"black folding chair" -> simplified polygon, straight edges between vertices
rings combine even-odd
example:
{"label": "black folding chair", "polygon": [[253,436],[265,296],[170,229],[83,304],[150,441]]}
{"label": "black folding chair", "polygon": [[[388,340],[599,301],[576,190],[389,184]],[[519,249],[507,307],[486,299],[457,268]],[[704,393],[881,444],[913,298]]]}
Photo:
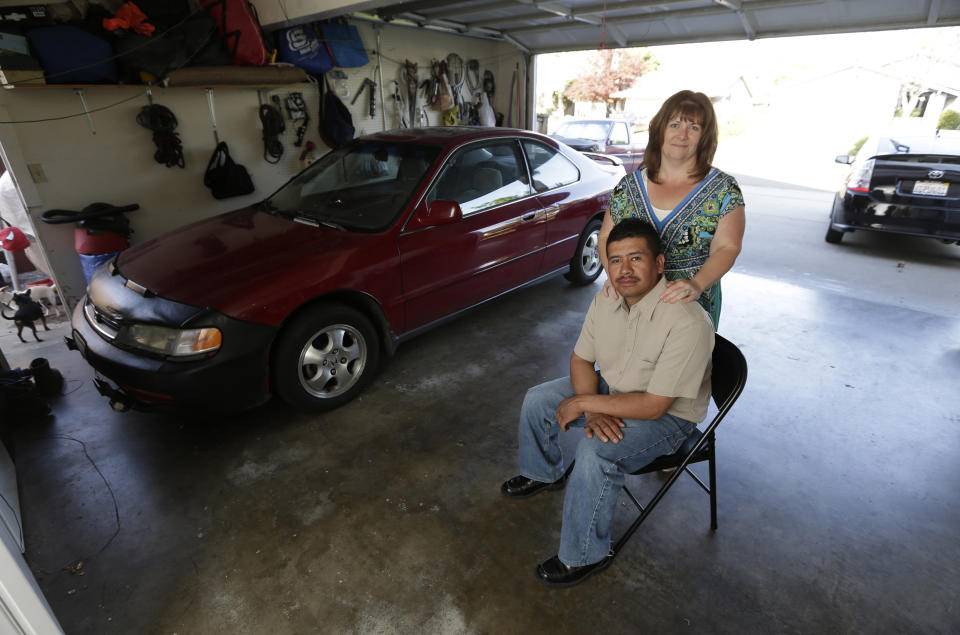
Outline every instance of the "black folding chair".
{"label": "black folding chair", "polygon": [[[738,348],[720,335],[716,335],[712,361],[712,396],[719,410],[702,434],[699,430],[688,438],[682,447],[674,454],[662,456],[631,474],[636,475],[659,471],[668,468],[676,468],[645,507],[625,485],[624,490],[639,510],[640,515],[614,545],[610,553],[615,556],[638,528],[683,472],[687,473],[710,495],[711,529],[717,530],[715,447],[715,430],[741,393],[745,385],[747,374],[746,360]],[[687,467],[690,463],[709,461],[709,487]]]}

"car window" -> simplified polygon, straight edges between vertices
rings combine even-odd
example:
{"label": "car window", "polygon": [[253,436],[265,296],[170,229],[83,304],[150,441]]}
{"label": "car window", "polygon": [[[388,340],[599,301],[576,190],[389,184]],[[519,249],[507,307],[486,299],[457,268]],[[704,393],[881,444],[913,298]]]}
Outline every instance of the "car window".
{"label": "car window", "polygon": [[349,230],[364,231],[382,231],[400,214],[440,154],[439,148],[402,143],[355,142],[327,154],[309,168],[295,177],[267,200],[265,208],[275,213],[311,219],[321,223],[331,223]]}
{"label": "car window", "polygon": [[610,138],[609,143],[616,145],[625,145],[629,144],[629,135],[626,124],[622,122],[619,122],[614,125]]}
{"label": "car window", "polygon": [[471,145],[452,156],[444,167],[440,177],[427,196],[428,204],[435,200],[449,200],[459,203],[463,214],[468,215],[524,197],[532,194],[518,145],[513,140]]}
{"label": "car window", "polygon": [[604,122],[591,122],[577,121],[564,124],[558,128],[554,134],[563,137],[585,139],[595,141],[604,141],[607,137],[609,128],[609,124]]}
{"label": "car window", "polygon": [[540,143],[529,141],[523,141],[523,146],[528,158],[533,176],[533,185],[537,192],[542,192],[575,182],[580,178],[579,169],[568,159],[554,149]]}

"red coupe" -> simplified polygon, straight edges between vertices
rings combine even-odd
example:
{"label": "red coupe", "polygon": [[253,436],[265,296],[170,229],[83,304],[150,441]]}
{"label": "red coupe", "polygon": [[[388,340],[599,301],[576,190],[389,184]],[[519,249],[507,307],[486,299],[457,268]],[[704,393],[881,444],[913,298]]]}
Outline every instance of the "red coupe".
{"label": "red coupe", "polygon": [[396,345],[444,319],[511,290],[562,271],[575,284],[588,284],[599,276],[598,231],[609,193],[624,173],[622,166],[604,167],[542,135],[518,130],[455,127],[397,130],[361,137],[323,157],[261,203],[194,223],[132,247],[98,270],[73,315],[69,345],[78,349],[99,375],[97,386],[116,408],[159,405],[216,410],[251,408],[274,394],[297,406],[315,409],[334,408],[361,393]]}

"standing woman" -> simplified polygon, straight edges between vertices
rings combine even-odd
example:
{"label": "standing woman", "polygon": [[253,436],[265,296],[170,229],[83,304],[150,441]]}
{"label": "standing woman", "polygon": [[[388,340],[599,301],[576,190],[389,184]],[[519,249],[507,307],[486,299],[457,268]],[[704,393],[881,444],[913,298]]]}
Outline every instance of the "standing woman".
{"label": "standing woman", "polygon": [[[740,188],[733,177],[711,166],[717,144],[718,133],[715,113],[708,97],[702,93],[683,90],[668,98],[650,123],[649,138],[642,166],[637,172],[625,176],[613,190],[600,233],[600,257],[606,271],[606,241],[612,227],[625,218],[638,217],[651,223],[658,231],[663,241],[667,287],[661,299],[669,303],[698,301],[713,319],[715,330],[718,324],[721,305],[720,279],[732,266],[740,251],[745,225],[744,202]],[[608,279],[603,292],[615,294]]]}

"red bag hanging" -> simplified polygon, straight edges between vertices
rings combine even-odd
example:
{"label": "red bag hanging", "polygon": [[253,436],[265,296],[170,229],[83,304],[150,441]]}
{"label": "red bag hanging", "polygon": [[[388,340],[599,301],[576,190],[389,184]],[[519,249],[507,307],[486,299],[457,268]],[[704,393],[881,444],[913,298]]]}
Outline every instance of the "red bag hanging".
{"label": "red bag hanging", "polygon": [[13,227],[5,227],[0,230],[0,246],[5,250],[12,252],[17,252],[26,249],[29,245],[29,240],[20,229]]}
{"label": "red bag hanging", "polygon": [[216,23],[225,46],[235,65],[252,66],[261,66],[267,64],[268,56],[259,23],[248,0],[202,0],[203,6]]}

